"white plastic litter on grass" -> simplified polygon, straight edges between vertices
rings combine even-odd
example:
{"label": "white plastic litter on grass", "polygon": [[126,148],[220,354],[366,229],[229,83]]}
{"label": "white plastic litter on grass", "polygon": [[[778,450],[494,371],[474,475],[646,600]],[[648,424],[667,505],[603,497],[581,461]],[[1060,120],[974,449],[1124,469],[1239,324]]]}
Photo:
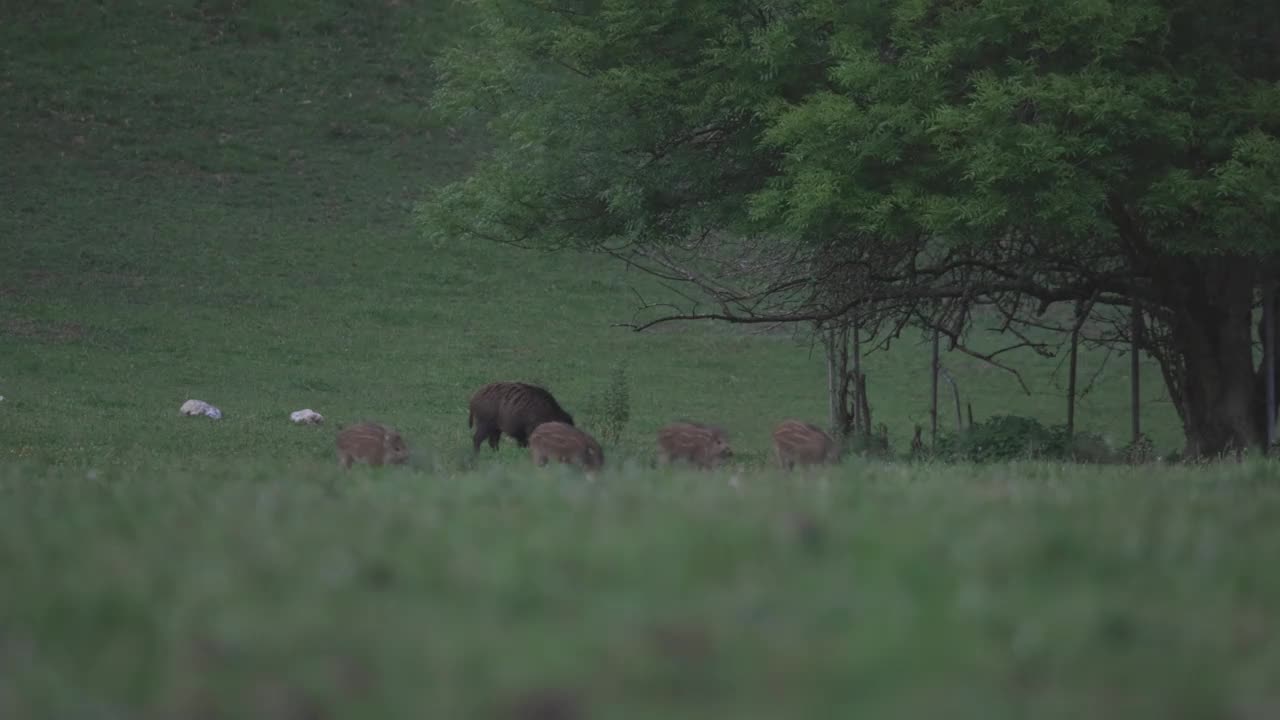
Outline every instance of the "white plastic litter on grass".
{"label": "white plastic litter on grass", "polygon": [[303,409],[291,413],[290,418],[295,424],[322,424],[324,419],[322,415],[310,409]]}
{"label": "white plastic litter on grass", "polygon": [[181,414],[188,416],[194,416],[203,415],[215,419],[221,419],[222,413],[218,408],[200,400],[189,399],[181,406],[180,410]]}

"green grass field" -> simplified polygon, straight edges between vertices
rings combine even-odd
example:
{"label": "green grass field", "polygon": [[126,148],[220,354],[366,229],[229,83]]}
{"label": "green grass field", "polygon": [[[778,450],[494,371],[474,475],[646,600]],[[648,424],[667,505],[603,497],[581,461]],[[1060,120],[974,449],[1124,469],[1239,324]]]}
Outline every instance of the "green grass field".
{"label": "green grass field", "polygon": [[[1046,465],[912,470],[903,465],[871,464],[801,479],[758,473],[731,488],[725,478],[622,470],[591,484],[561,470],[426,475],[405,469],[344,479],[332,466],[283,462],[147,474],[5,470],[0,477],[0,566],[3,570],[0,712],[7,718],[134,717],[604,718],[953,717],[978,718],[1267,718],[1279,708],[1280,650],[1273,641],[1280,582],[1270,570],[1280,553],[1280,496],[1270,469],[1244,464],[1209,475],[1189,469],[1081,472]],[[537,713],[537,695],[553,708]]]}
{"label": "green grass field", "polygon": [[[481,138],[442,124],[429,110],[432,53],[467,27],[449,3],[138,1],[114,5],[0,2],[0,493],[0,717],[472,717],[514,706],[515,717],[829,717],[836,708],[907,718],[948,712],[975,717],[1267,717],[1277,708],[1277,652],[1269,642],[1278,584],[1267,579],[1280,550],[1275,469],[1262,463],[1216,468],[913,465],[851,459],[841,468],[792,479],[767,471],[769,428],[787,415],[826,420],[822,356],[784,334],[699,324],[635,333],[611,325],[630,319],[641,278],[602,258],[423,242],[413,208],[430,186],[461,175]],[[547,384],[589,431],[604,420],[592,400],[625,360],[632,416],[598,484],[557,469],[534,470],[511,441],[471,462],[466,397],[485,381],[519,378]],[[943,357],[978,419],[1004,412],[1060,423],[1064,415],[1062,359],[1013,354],[1033,393],[1005,374],[952,352]],[[875,421],[888,424],[895,454],[905,452],[914,422],[928,425],[928,344],[909,336],[866,360]],[[741,466],[706,475],[648,470],[654,430],[678,416],[718,422],[729,428]],[[381,419],[401,428],[416,453],[410,467],[340,474],[332,457],[335,428],[358,419]],[[1098,376],[1076,422],[1122,446],[1128,438],[1127,361],[1085,353],[1080,376]],[[1180,431],[1153,364],[1145,364],[1143,425],[1161,453],[1180,446]],[[224,420],[178,417],[188,397],[219,405]],[[325,427],[292,426],[287,414],[307,406],[326,415]],[[562,688],[545,716],[521,692]],[[953,426],[945,393],[942,428]]]}

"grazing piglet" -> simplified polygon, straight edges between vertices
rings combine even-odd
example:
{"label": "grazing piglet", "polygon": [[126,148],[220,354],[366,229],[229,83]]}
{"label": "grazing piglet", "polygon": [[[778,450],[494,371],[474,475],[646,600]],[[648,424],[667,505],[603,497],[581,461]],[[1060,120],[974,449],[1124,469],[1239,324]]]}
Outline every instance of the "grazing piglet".
{"label": "grazing piglet", "polygon": [[674,422],[660,429],[657,434],[658,460],[660,464],[665,465],[677,460],[684,460],[701,469],[715,468],[734,455],[722,428],[691,422]]}
{"label": "grazing piglet", "polygon": [[384,464],[403,464],[409,459],[409,448],[398,431],[381,423],[367,422],[353,425],[345,428],[339,432],[336,439],[338,462],[345,469],[349,469],[354,462],[360,462],[373,466],[380,466]]}
{"label": "grazing piglet", "polygon": [[538,386],[520,382],[495,382],[482,387],[473,394],[469,402],[468,426],[473,428],[473,450],[478,453],[483,442],[487,440],[493,451],[498,449],[500,438],[504,433],[513,438],[521,448],[528,445],[530,435],[538,425],[545,422],[558,421],[572,426],[574,421],[571,415],[563,409],[549,391]]}
{"label": "grazing piglet", "polygon": [[544,466],[550,460],[579,466],[588,471],[595,471],[601,468],[604,462],[604,453],[597,441],[587,433],[567,423],[554,421],[539,424],[531,434],[528,441],[533,461],[537,466]]}
{"label": "grazing piglet", "polygon": [[838,458],[839,450],[835,442],[827,433],[817,426],[800,420],[789,419],[782,422],[776,427],[772,434],[773,443],[778,463],[784,469],[790,470],[796,465],[809,465],[835,462]]}

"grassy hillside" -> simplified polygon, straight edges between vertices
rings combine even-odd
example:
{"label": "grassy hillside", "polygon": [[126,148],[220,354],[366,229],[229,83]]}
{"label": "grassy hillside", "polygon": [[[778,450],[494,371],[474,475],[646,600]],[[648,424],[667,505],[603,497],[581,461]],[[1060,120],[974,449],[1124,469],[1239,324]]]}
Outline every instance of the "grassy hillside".
{"label": "grassy hillside", "polygon": [[[791,476],[727,469],[705,475],[645,470],[656,426],[680,415],[726,424],[745,463],[764,461],[769,427],[782,416],[826,417],[822,359],[786,335],[699,324],[636,334],[610,326],[631,316],[633,275],[602,259],[420,241],[412,209],[428,186],[462,174],[482,139],[467,128],[445,128],[429,113],[431,54],[468,27],[452,2],[149,0],[95,4],[0,0],[0,468],[0,718],[694,718],[867,717],[1126,718],[1270,717],[1277,701],[1276,616],[1280,502],[1272,465],[1076,469],[1046,464],[915,466],[852,459],[841,468]],[[484,381],[516,377],[547,383],[590,430],[603,420],[590,403],[625,359],[632,417],[621,442],[605,448],[616,464],[595,484],[559,468],[532,469],[511,442],[467,472],[466,396]],[[979,418],[1006,412],[1062,420],[1059,360],[1016,355],[1033,395],[1001,372],[952,353],[944,358]],[[927,345],[908,337],[868,361],[875,420],[888,423],[898,452],[928,412]],[[413,467],[340,473],[331,454],[334,427],[364,417],[398,424],[417,452]],[[1098,380],[1080,407],[1079,426],[1127,439],[1127,362],[1088,353],[1080,375]],[[1162,451],[1180,443],[1174,417],[1151,366],[1146,369],[1144,423]],[[194,396],[222,407],[223,421],[178,417],[178,405]],[[321,428],[291,426],[287,413],[308,406],[329,417]]]}
{"label": "grassy hillside", "polygon": [[[452,3],[236,2],[154,2],[91,6],[73,3],[11,4],[1,28],[0,139],[11,160],[0,165],[0,237],[6,238],[0,281],[0,451],[5,458],[93,465],[211,458],[328,458],[331,430],[295,428],[286,421],[289,411],[311,406],[335,424],[375,417],[400,425],[424,455],[450,457],[467,444],[465,397],[483,381],[519,377],[545,382],[591,427],[590,396],[603,388],[613,363],[628,360],[633,415],[621,450],[647,453],[655,426],[680,415],[711,419],[730,427],[746,460],[764,458],[770,424],[786,414],[825,420],[824,373],[820,356],[786,337],[704,325],[639,334],[610,326],[633,313],[632,284],[645,282],[603,258],[547,256],[493,246],[427,246],[413,229],[413,205],[430,185],[459,175],[472,151],[465,129],[442,128],[429,111],[432,53],[466,27]],[[1023,396],[1013,378],[957,354],[946,357],[979,418],[1002,411],[1062,420],[1060,362],[1025,354],[1019,359],[1035,394]],[[890,425],[897,450],[905,449],[913,422],[927,422],[927,345],[907,340],[868,360],[875,418]],[[1110,366],[1080,408],[1080,425],[1127,440],[1127,385],[1123,362]],[[1145,422],[1162,450],[1179,444],[1175,420],[1152,367],[1145,388]],[[223,422],[179,421],[176,408],[188,397],[208,400],[226,411]],[[523,454],[504,449],[501,458],[523,460]],[[1099,362],[1089,355],[1082,374]]]}

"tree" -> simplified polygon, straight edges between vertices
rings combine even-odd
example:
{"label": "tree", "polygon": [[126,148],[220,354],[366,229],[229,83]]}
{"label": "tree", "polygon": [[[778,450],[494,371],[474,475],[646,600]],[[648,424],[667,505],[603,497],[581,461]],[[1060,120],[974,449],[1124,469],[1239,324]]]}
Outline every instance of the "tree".
{"label": "tree", "polygon": [[1122,308],[1139,301],[1146,319],[1142,348],[1156,357],[1185,428],[1188,455],[1205,455],[1262,443],[1266,419],[1252,333],[1260,286],[1274,278],[1280,239],[1280,52],[1280,7],[1258,0],[1210,6],[1185,0],[1067,0],[899,0],[886,2],[681,0],[489,1],[476,3],[484,20],[479,41],[446,54],[441,106],[486,116],[496,144],[469,179],[441,190],[428,206],[426,225],[440,237],[474,237],[544,247],[575,247],[611,253],[685,289],[690,304],[636,327],[673,318],[823,324],[850,318],[887,327],[887,338],[909,323],[937,329],[962,350],[965,328],[977,308],[995,310],[1015,337],[1055,302]]}

